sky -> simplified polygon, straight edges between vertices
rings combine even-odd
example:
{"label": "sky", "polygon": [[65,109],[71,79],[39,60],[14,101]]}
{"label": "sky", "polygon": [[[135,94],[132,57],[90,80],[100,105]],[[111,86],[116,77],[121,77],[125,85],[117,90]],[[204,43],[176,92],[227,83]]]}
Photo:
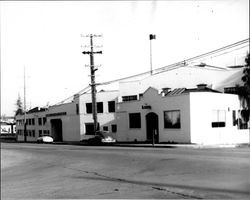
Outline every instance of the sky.
{"label": "sky", "polygon": [[205,1],[149,1],[26,1],[15,1],[0,2],[1,32],[1,114],[13,116],[16,108],[15,104],[18,97],[24,98],[24,67],[26,76],[26,96],[27,108],[39,106],[52,105],[78,92],[90,84],[89,68],[84,65],[89,64],[89,56],[81,53],[90,50],[84,45],[89,45],[89,37],[81,37],[88,34],[100,34],[103,36],[94,38],[94,45],[103,46],[95,50],[102,50],[102,54],[95,55],[95,65],[101,65],[96,73],[96,82],[102,82],[124,77],[150,70],[150,51],[149,34],[155,34],[157,39],[152,41],[152,54],[153,68],[158,68],[243,40],[249,38],[249,0],[225,0],[217,1],[213,0]]}

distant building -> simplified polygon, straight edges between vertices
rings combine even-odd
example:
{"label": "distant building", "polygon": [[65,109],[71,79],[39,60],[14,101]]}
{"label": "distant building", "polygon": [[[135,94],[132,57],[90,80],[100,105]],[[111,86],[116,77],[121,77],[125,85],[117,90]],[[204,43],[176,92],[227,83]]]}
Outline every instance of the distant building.
{"label": "distant building", "polygon": [[16,125],[14,117],[5,117],[5,119],[1,119],[0,124],[1,122],[1,134],[15,134],[16,132]]}
{"label": "distant building", "polygon": [[[242,74],[242,68],[218,68],[207,66],[202,67],[181,65],[161,70],[155,70],[153,75],[144,74],[117,81],[114,88],[114,82],[98,86],[97,101],[97,117],[99,125],[99,129],[112,132],[118,141],[124,142],[139,141],[148,142],[152,141],[154,132],[156,142],[200,143],[201,144],[249,143],[249,122],[245,122],[241,115],[240,101],[237,95],[222,93],[225,88],[233,87],[237,84],[242,84],[240,78]],[[93,127],[91,93],[87,92],[74,95],[74,98],[69,102],[43,109],[36,108],[29,111],[26,116],[27,128],[27,141],[35,141],[38,136],[45,135],[51,135],[55,141],[78,141],[89,138],[94,136]],[[24,140],[23,132],[24,126],[24,115],[17,115],[17,126],[18,140]],[[112,90],[107,89],[112,87]]]}

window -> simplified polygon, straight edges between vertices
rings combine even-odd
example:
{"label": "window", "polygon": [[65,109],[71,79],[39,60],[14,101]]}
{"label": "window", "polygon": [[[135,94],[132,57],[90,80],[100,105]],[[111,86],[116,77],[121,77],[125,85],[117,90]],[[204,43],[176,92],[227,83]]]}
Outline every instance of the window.
{"label": "window", "polygon": [[109,101],[108,104],[108,112],[111,112],[109,113],[114,112],[115,112],[115,101]]}
{"label": "window", "polygon": [[133,95],[129,96],[122,96],[122,101],[132,101],[137,100],[137,95]]}
{"label": "window", "polygon": [[88,135],[94,135],[94,124],[92,123],[86,123],[85,126],[85,134]]}
{"label": "window", "polygon": [[39,130],[39,137],[43,136],[42,135],[42,130]]}
{"label": "window", "polygon": [[[103,102],[97,102],[97,113],[103,113]],[[86,113],[88,114],[92,113],[92,103],[86,103]]]}
{"label": "window", "polygon": [[213,110],[212,113],[212,124],[211,124],[213,128],[225,127],[226,125],[226,111],[224,110]]}
{"label": "window", "polygon": [[116,133],[117,131],[117,125],[113,124],[112,126],[111,124],[111,129],[113,133]]}
{"label": "window", "polygon": [[103,113],[103,102],[97,102],[97,113]]}
{"label": "window", "polygon": [[175,129],[180,129],[181,127],[181,121],[180,110],[174,110],[170,111],[164,111],[164,128]]}
{"label": "window", "polygon": [[108,126],[104,126],[103,129],[103,131],[108,131]]}
{"label": "window", "polygon": [[35,130],[32,130],[32,136],[35,137]]}
{"label": "window", "polygon": [[232,118],[233,126],[236,126],[237,125],[236,112],[234,109],[232,113]]}
{"label": "window", "polygon": [[129,127],[132,128],[141,128],[141,117],[140,113],[130,113],[129,116]]}
{"label": "window", "polygon": [[76,114],[79,115],[79,104],[76,104]]}
{"label": "window", "polygon": [[35,119],[33,117],[32,121],[32,125],[35,125]]}
{"label": "window", "polygon": [[41,125],[42,125],[42,118],[38,118],[38,124]]}
{"label": "window", "polygon": [[48,136],[49,134],[49,130],[45,130],[43,131],[43,135],[44,135]]}
{"label": "window", "polygon": [[44,118],[43,116],[43,125],[45,125],[46,121],[47,121],[45,116]]}
{"label": "window", "polygon": [[92,114],[92,103],[86,103],[86,113],[90,114],[91,112]]}

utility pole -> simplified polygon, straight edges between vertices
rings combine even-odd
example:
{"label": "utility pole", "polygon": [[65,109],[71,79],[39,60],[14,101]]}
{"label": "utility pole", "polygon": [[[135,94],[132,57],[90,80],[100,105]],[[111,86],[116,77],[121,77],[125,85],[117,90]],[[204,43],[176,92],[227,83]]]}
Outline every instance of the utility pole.
{"label": "utility pole", "polygon": [[149,35],[150,43],[150,74],[152,75],[153,71],[152,67],[153,69],[152,58],[152,40],[155,39],[156,39],[156,35],[152,34]]}
{"label": "utility pole", "polygon": [[91,34],[86,36],[86,37],[90,37],[90,51],[84,51],[81,53],[90,55],[90,66],[89,64],[90,70],[91,82],[90,87],[91,85],[92,101],[92,112],[94,124],[94,134],[96,134],[96,131],[100,128],[98,127],[97,114],[97,110],[96,93],[96,88],[95,75],[95,71],[99,70],[95,67],[94,62],[94,54],[102,54],[102,51],[94,51],[93,41],[93,37],[101,37],[101,35],[96,35]]}
{"label": "utility pole", "polygon": [[25,70],[25,66],[24,68],[24,142],[27,142],[27,131],[26,116],[26,81]]}

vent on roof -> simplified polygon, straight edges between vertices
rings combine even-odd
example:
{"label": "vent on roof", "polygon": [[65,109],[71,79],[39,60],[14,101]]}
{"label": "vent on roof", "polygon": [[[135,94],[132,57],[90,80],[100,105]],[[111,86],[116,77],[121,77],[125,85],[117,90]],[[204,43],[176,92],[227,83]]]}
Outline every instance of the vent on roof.
{"label": "vent on roof", "polygon": [[177,88],[167,94],[169,96],[177,95],[182,94],[185,90],[185,88]]}
{"label": "vent on roof", "polygon": [[166,96],[171,90],[171,88],[169,88],[165,87],[167,88],[162,88],[161,94],[163,95],[161,96]]}

